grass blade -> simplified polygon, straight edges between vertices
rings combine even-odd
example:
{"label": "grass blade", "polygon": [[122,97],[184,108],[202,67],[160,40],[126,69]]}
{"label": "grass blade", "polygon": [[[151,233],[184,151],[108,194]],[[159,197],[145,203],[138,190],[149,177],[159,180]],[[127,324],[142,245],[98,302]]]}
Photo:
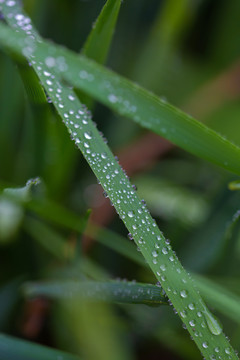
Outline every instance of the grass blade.
{"label": "grass blade", "polygon": [[[65,50],[59,50],[53,46],[46,45],[40,40],[36,42],[33,30],[26,38],[19,33],[14,33],[2,25],[0,29],[0,38],[1,42],[24,53],[31,62],[37,74],[51,96],[53,103],[68,129],[76,145],[81,151],[104,188],[126,226],[132,234],[143,255],[171,301],[205,358],[209,360],[214,358],[219,359],[227,357],[234,360],[237,356],[222,332],[214,333],[205,314],[209,312],[198,292],[192,279],[186,270],[182,266],[167,240],[158,228],[145,206],[137,195],[130,182],[113,155],[92,121],[89,113],[81,104],[70,89],[59,82],[56,70],[70,78],[76,75],[76,69],[81,63],[85,64],[84,70],[84,78],[80,82],[101,98],[103,93],[103,101],[125,114],[131,114],[134,119],[138,121],[142,119],[146,123],[146,116],[153,116],[159,126],[156,116],[165,115],[163,121],[164,125],[168,126],[168,120],[173,122],[174,130],[168,133],[182,143],[189,144],[189,139],[196,141],[196,148],[203,158],[205,147],[211,148],[210,138],[215,144],[214,152],[210,158],[225,167],[239,171],[239,154],[240,150],[205,127],[179,111],[163,103],[153,95],[112,73],[83,58],[77,61],[76,57]],[[5,17],[14,27],[18,27],[20,31],[24,31],[18,23],[16,18],[22,10],[15,4],[10,9],[4,1],[2,8]],[[127,98],[128,104],[122,107],[119,101],[119,96],[123,96],[122,100]],[[183,139],[178,137],[176,130],[180,130],[183,125],[181,133]],[[217,151],[225,149],[227,153],[220,156]],[[87,72],[87,68],[94,70],[94,77],[89,77],[92,73]],[[63,72],[71,64],[71,71]],[[140,100],[144,102],[145,109],[143,109]],[[138,107],[132,102],[137,99]],[[116,93],[112,93],[114,84]],[[223,163],[227,158],[228,164]],[[203,140],[207,140],[207,147]],[[215,348],[219,350],[216,355]],[[203,153],[201,148],[204,144]],[[103,74],[107,76],[103,79]]]}
{"label": "grass blade", "polygon": [[145,304],[150,306],[168,304],[168,302],[161,287],[149,284],[145,284],[133,282],[119,281],[98,282],[92,281],[86,281],[82,282],[76,281],[50,281],[48,282],[28,283],[24,285],[23,290],[26,295],[31,297],[38,296],[44,296],[56,299],[82,299],[90,301],[107,301],[119,303],[138,304]]}
{"label": "grass blade", "polygon": [[15,338],[2,334],[0,334],[0,349],[1,359],[8,360],[60,360],[58,359],[65,360],[79,360],[81,359],[77,356],[65,353],[61,351],[53,349],[43,346],[32,343],[28,341],[22,340]]}
{"label": "grass blade", "polygon": [[116,23],[118,16],[121,4],[121,0],[108,0],[105,4],[99,16],[93,26],[93,28],[88,37],[84,45],[82,50],[82,54],[92,59],[101,64],[105,63],[109,50],[114,32]]}
{"label": "grass blade", "polygon": [[[107,0],[91,31],[82,49],[81,53],[91,59],[101,64],[104,64],[106,60],[109,51],[113,36],[121,4],[121,0]],[[75,89],[76,93],[81,101],[86,104],[88,108],[92,109],[93,105],[93,99],[78,89]]]}
{"label": "grass blade", "polygon": [[[57,46],[46,42],[38,42],[20,33],[16,33],[7,27],[1,24],[0,29],[0,40],[1,44],[8,48],[21,54],[27,55],[42,59],[42,63],[46,65],[47,72],[58,72],[58,75],[73,85],[120,114],[130,118],[146,128],[162,136],[187,151],[236,174],[240,175],[240,168],[239,164],[240,152],[239,148],[203,124],[144,89],[128,80],[109,70],[82,56],[77,55],[72,52]],[[46,78],[44,83],[48,92],[52,92],[52,87],[46,83]]]}

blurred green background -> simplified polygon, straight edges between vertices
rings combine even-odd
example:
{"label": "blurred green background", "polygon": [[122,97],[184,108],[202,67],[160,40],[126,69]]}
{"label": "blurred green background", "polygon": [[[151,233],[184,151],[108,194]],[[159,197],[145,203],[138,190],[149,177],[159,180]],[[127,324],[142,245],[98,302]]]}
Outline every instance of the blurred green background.
{"label": "blurred green background", "polygon": [[[0,59],[0,189],[23,187],[29,179],[40,178],[40,182],[29,189],[30,202],[17,203],[0,195],[0,331],[22,338],[77,354],[84,359],[202,359],[200,354],[169,306],[150,307],[143,305],[115,305],[87,302],[70,302],[50,301],[40,297],[30,300],[23,296],[22,286],[25,282],[49,279],[100,279],[120,277],[143,282],[155,283],[154,277],[147,268],[134,262],[112,247],[130,246],[126,230],[110,205],[87,164],[70,139],[66,130],[51,105],[33,101],[35,94],[22,69],[22,80],[15,62],[1,51]],[[195,117],[240,146],[240,45],[240,4],[238,0],[151,0],[125,1],[122,4],[106,66],[142,85]],[[190,271],[202,274],[240,296],[240,229],[235,215],[239,208],[239,193],[228,190],[228,183],[236,177],[173,146],[158,137],[147,132],[128,120],[113,113],[100,104],[92,104],[93,118],[134,183],[160,227],[171,242],[183,264]],[[24,7],[43,37],[50,39],[79,53],[91,29],[105,2],[101,0],[24,0]],[[234,347],[240,351],[240,319],[235,320],[220,311],[215,311]],[[104,232],[100,237],[84,233],[86,223],[102,225],[112,231]],[[138,251],[132,243],[131,250]]]}

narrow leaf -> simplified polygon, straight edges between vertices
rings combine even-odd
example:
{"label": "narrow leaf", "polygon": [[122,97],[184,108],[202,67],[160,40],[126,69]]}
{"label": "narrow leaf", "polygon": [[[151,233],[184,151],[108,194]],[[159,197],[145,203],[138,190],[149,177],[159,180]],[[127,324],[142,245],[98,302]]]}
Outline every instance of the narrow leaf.
{"label": "narrow leaf", "polygon": [[[111,44],[121,4],[121,0],[107,0],[90,33],[83,47],[81,53],[91,59],[101,64],[104,64],[106,60]],[[88,108],[92,109],[93,105],[93,99],[80,90],[76,89],[76,93],[81,101],[86,104]]]}
{"label": "narrow leaf", "polygon": [[[61,77],[77,88],[82,90],[115,111],[135,121],[144,127],[160,135],[189,152],[237,174],[240,175],[240,168],[239,164],[240,152],[239,148],[203,124],[139,86],[111,71],[82,56],[77,55],[70,51],[58,46],[46,42],[38,42],[20,33],[16,33],[4,25],[0,23],[0,40],[1,44],[20,54],[28,55],[33,58],[40,58],[50,72],[58,72]],[[50,93],[52,88],[49,84],[47,89]]]}
{"label": "narrow leaf", "polygon": [[28,283],[23,287],[24,293],[28,296],[44,296],[56,299],[73,299],[71,298],[95,301],[107,301],[119,303],[138,304],[155,305],[168,304],[167,300],[161,287],[149,284],[144,284],[135,282],[117,281],[100,282],[90,281],[78,282],[80,281],[48,281],[50,282]]}
{"label": "narrow leaf", "polygon": [[65,360],[81,360],[78,356],[73,355],[57,350],[53,349],[26,341],[15,338],[2,334],[0,334],[0,349],[1,359],[8,360],[60,360],[58,359]]}
{"label": "narrow leaf", "polygon": [[119,12],[121,3],[121,0],[108,0],[105,4],[99,16],[94,24],[92,29],[82,50],[82,54],[92,59],[101,64],[104,64],[109,51],[112,39],[114,33],[115,27]]}

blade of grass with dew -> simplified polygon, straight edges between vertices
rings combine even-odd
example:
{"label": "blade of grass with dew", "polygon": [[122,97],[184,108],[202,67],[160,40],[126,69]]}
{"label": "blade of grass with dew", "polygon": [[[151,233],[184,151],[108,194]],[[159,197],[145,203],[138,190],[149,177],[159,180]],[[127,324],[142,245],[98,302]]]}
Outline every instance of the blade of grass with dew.
{"label": "blade of grass with dew", "polygon": [[[37,43],[34,31],[28,31],[28,37],[22,41],[20,33],[24,31],[16,18],[20,14],[24,17],[16,3],[10,8],[3,2],[2,10],[6,19],[16,28],[21,32],[15,34],[2,25],[0,29],[1,42],[3,43],[3,35],[9,39],[5,43],[13,47],[21,48],[23,45],[23,53],[31,62],[40,79],[46,88],[47,92],[51,94],[51,98],[56,108],[66,125],[74,141],[80,149],[114,205],[118,213],[133,236],[147,262],[161,284],[167,295],[201,351],[205,358],[210,360],[214,357],[218,359],[225,357],[232,359],[238,358],[227,339],[222,332],[214,333],[206,317],[206,306],[195,287],[193,280],[181,265],[177,257],[143,204],[132,187],[128,178],[119,165],[105,142],[94,125],[89,114],[77,99],[72,91],[58,81],[54,69],[49,69],[49,65],[55,64],[56,49],[52,47],[53,53],[49,52],[49,45],[47,45],[48,51],[43,51],[44,45],[39,46],[39,39]],[[159,100],[154,101],[152,94],[146,102],[147,95],[145,91],[136,87],[136,91],[130,82],[131,91],[126,93],[126,95],[137,93],[144,102],[148,110],[148,100],[154,108],[154,103],[159,104]],[[189,119],[191,126],[187,129],[200,134],[196,130],[202,129],[202,125]],[[225,145],[230,147],[228,155],[234,153],[234,148],[238,154],[237,148],[221,139],[221,150]],[[64,67],[66,71],[67,56],[61,58],[61,74]],[[217,135],[209,130],[206,134],[218,139]],[[106,102],[116,105],[116,102],[111,99]],[[60,50],[58,54],[66,54],[66,50]],[[164,105],[161,109],[172,109],[171,107]],[[108,88],[107,98],[111,94]],[[180,113],[174,109],[175,114]],[[216,347],[220,352],[215,352]],[[125,84],[129,83],[124,79]],[[191,304],[195,305],[190,309]],[[215,145],[219,145],[218,140]],[[26,40],[28,44],[26,49]]]}
{"label": "blade of grass with dew", "polygon": [[[109,301],[119,303],[138,304],[155,305],[168,304],[167,299],[159,286],[134,282],[118,281],[97,282],[95,281],[86,281],[56,280],[58,281],[50,280],[52,281],[26,283],[23,287],[24,294],[29,297],[38,296],[46,296],[54,299],[79,298],[88,299],[94,301]],[[225,288],[202,276],[195,274],[194,277],[198,287],[209,304],[222,313],[236,322],[240,323],[240,312],[239,305],[240,297]]]}
{"label": "blade of grass with dew", "polygon": [[[37,41],[21,33],[14,33],[11,29],[0,23],[0,41],[2,45],[24,55],[29,56],[30,60],[34,58],[41,59],[41,65],[44,65],[46,72],[57,78],[60,77],[120,114],[130,118],[146,128],[162,136],[187,151],[197,156],[220,166],[227,170],[240,175],[240,168],[239,164],[240,152],[239,148],[209,128],[178,109],[167,103],[148,91],[109,70],[82,56],[77,55],[70,51],[44,41]],[[49,94],[52,90],[50,78],[42,84],[44,84]]]}
{"label": "blade of grass with dew", "polygon": [[164,295],[162,288],[154,285],[134,282],[120,281],[109,281],[105,282],[87,281],[53,281],[44,282],[26,283],[23,288],[24,294],[29,297],[40,296],[44,296],[56,299],[68,299],[66,298],[86,299],[94,301],[106,301],[119,303],[138,304],[145,304],[150,306],[155,305],[168,305],[167,299]]}
{"label": "blade of grass with dew", "polygon": [[22,340],[0,333],[0,349],[1,359],[8,360],[60,360],[58,359],[65,360],[80,360],[80,357],[73,355],[57,350],[46,347],[41,345],[35,344],[29,341]]}

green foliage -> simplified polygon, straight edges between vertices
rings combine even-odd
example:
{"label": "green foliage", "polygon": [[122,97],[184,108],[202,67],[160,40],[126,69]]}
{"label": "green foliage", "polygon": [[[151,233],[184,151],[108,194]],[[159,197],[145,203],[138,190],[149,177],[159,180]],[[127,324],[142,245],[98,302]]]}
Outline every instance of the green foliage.
{"label": "green foliage", "polygon": [[[22,249],[19,258],[33,278],[46,278],[48,282],[34,282],[24,286],[26,294],[60,299],[53,315],[53,332],[57,345],[86,359],[133,359],[132,349],[128,342],[120,340],[126,335],[111,303],[126,303],[135,304],[137,319],[147,312],[136,308],[136,304],[163,305],[167,299],[173,306],[201,352],[206,359],[238,359],[236,354],[224,334],[219,321],[208,308],[204,301],[235,322],[239,323],[238,296],[203,277],[192,276],[184,269],[170,244],[158,226],[92,120],[92,115],[83,103],[92,106],[93,100],[97,100],[115,112],[164,137],[188,152],[234,173],[240,175],[239,159],[240,149],[215,131],[133,82],[102,66],[107,56],[119,11],[121,2],[108,0],[101,12],[86,42],[80,55],[42,39],[17,1],[3,0],[0,5],[6,24],[0,24],[0,44],[18,65],[30,106],[26,115],[27,122],[25,128],[30,142],[27,146],[22,142],[20,148],[23,154],[33,154],[24,172],[20,172],[24,178],[40,175],[44,180],[39,191],[31,191],[34,184],[31,180],[24,188],[3,187],[0,211],[0,232],[2,244],[6,246],[18,236],[35,241]],[[220,274],[221,263],[226,270],[230,259],[231,265],[230,272],[239,274],[234,250],[228,251],[228,256],[224,253],[236,240],[227,242],[223,227],[217,226],[213,219],[219,202],[217,192],[231,180],[226,172],[221,172],[217,180],[219,170],[197,161],[195,169],[185,154],[186,160],[178,165],[170,161],[161,175],[163,179],[159,182],[141,177],[137,182],[148,201],[151,210],[160,218],[166,216],[162,228],[171,237],[178,252],[187,254],[188,263],[197,264],[199,257],[203,256],[202,268]],[[186,30],[193,20],[185,22],[189,18],[187,1],[178,2],[179,7],[175,8],[175,0],[170,2],[160,11],[149,39],[149,46],[145,47],[136,75],[141,80],[140,72],[145,70],[145,75],[156,67],[157,61],[153,61],[151,55],[158,41],[164,46],[157,56],[162,66],[158,75],[160,79],[169,65],[166,60],[178,52]],[[129,232],[129,238],[134,240],[143,257],[136,251],[136,247],[114,232],[91,224],[91,216],[87,209],[91,204],[92,190],[83,190],[90,178],[76,151],[77,147],[82,153]],[[129,267],[137,277],[141,276],[147,284],[109,281],[114,271],[109,271],[109,267],[120,269],[118,254],[138,264],[137,268],[130,262]],[[11,359],[19,351],[19,356],[32,356],[36,346],[7,338],[5,343],[12,342],[12,348],[0,347],[2,357]],[[101,264],[97,264],[86,256],[81,245],[81,235],[83,242],[92,237],[112,250],[101,258],[101,249],[94,255]],[[229,197],[228,206],[219,214],[225,223],[237,209],[238,199],[231,201],[229,193],[218,195]],[[158,309],[153,308],[155,323],[152,327],[152,335],[156,337],[160,319]],[[210,231],[203,244],[198,239],[204,232],[206,218]],[[41,348],[42,358],[54,358],[54,351]],[[128,306],[121,304],[120,309],[130,318],[134,312]],[[78,163],[81,164],[81,185],[74,178]],[[175,351],[181,348],[181,355],[186,358],[190,346],[186,344],[185,350],[179,344]],[[100,122],[105,110],[101,106],[94,115]],[[74,148],[58,118],[63,121],[74,143]],[[86,193],[86,203],[78,200],[79,190]],[[208,241],[213,237],[222,237],[219,246]],[[81,216],[63,206],[64,201],[76,209]],[[16,271],[7,267],[5,282]],[[148,85],[158,92],[157,83],[150,79]],[[154,281],[154,275],[161,284],[161,288],[147,283]],[[125,131],[127,119],[118,119],[115,134],[122,120],[126,122],[121,131]],[[151,320],[145,319],[140,329],[148,328]],[[208,188],[212,173],[216,183]],[[16,160],[17,169],[24,169],[24,160],[19,165]],[[71,355],[60,354],[61,358],[72,359]],[[68,4],[66,9],[74,14],[74,9]],[[190,247],[185,241],[188,237],[192,239]],[[11,182],[13,178],[8,175],[4,179]],[[169,306],[160,310],[167,314]],[[180,82],[177,89],[184,87],[184,83]],[[35,151],[29,151],[31,143]],[[127,268],[122,274],[130,274]],[[150,69],[144,69],[147,62]],[[182,36],[177,36],[178,28]],[[192,188],[185,191],[188,184]],[[105,304],[99,300],[109,300]]]}

